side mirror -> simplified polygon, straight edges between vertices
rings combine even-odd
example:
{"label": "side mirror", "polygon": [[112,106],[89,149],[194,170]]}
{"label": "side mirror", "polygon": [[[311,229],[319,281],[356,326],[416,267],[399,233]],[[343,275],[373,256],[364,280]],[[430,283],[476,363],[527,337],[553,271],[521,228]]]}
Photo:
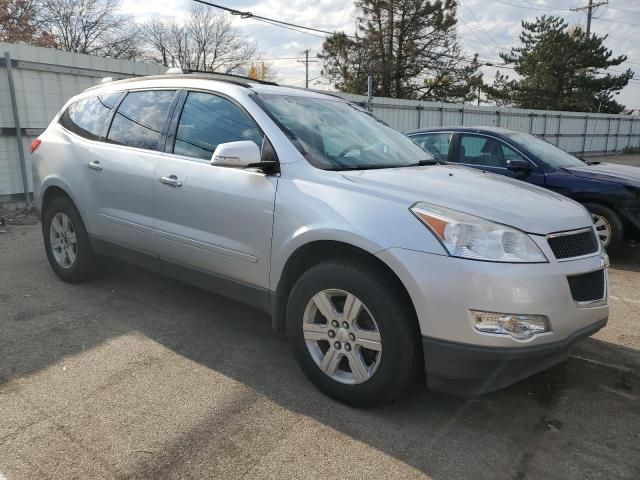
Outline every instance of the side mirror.
{"label": "side mirror", "polygon": [[523,177],[527,176],[531,172],[532,168],[531,164],[527,161],[523,159],[514,159],[506,161],[507,169],[513,172],[516,176]]}
{"label": "side mirror", "polygon": [[210,165],[240,168],[244,168],[261,161],[261,155],[259,147],[253,141],[238,141],[219,144],[213,154]]}

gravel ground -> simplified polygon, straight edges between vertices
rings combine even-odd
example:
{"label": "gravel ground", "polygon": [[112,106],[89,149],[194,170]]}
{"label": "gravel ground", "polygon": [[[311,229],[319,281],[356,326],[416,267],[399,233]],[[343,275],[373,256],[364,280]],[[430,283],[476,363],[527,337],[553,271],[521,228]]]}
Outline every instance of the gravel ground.
{"label": "gravel ground", "polygon": [[609,326],[576,347],[573,356],[565,363],[497,393],[469,398],[435,394],[421,386],[397,403],[381,409],[361,411],[338,404],[317,392],[298,369],[284,339],[272,331],[266,315],[243,305],[157,275],[114,262],[100,279],[87,285],[68,285],[55,278],[46,261],[38,225],[8,225],[0,235],[0,480],[95,478],[422,478],[445,479],[640,479],[640,248],[630,248],[617,257],[611,270],[611,314]]}

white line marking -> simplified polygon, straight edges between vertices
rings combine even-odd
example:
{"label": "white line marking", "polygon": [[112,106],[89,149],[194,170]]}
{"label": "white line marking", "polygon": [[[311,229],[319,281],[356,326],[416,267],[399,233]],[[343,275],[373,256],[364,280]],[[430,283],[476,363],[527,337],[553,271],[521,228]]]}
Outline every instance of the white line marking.
{"label": "white line marking", "polygon": [[627,373],[635,373],[632,369],[622,366],[612,364],[600,361],[579,356],[580,355],[570,354],[570,357],[576,359],[589,363],[601,366],[620,371]]}
{"label": "white line marking", "polygon": [[640,304],[640,300],[629,299],[627,298],[623,298],[613,295],[611,295],[610,298],[614,300],[625,302],[627,303]]}

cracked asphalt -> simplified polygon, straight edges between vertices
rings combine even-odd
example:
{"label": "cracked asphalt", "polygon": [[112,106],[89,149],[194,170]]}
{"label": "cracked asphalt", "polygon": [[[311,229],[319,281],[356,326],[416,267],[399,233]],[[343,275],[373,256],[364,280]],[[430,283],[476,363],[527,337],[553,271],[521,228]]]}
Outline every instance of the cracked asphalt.
{"label": "cracked asphalt", "polygon": [[640,247],[630,247],[612,261],[610,324],[595,336],[578,345],[569,361],[497,393],[471,398],[431,393],[422,385],[399,402],[381,409],[361,411],[336,403],[314,389],[299,370],[284,338],[272,332],[268,316],[251,308],[155,274],[113,261],[100,279],[85,285],[67,285],[56,278],[46,262],[39,225],[7,226],[0,235],[0,479],[147,478],[278,478],[589,479],[639,479],[640,471]]}

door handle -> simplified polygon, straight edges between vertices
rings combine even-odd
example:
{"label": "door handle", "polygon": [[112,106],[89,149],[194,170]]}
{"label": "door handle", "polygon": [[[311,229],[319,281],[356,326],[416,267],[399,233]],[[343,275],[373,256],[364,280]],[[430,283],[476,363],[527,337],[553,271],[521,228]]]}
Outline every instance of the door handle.
{"label": "door handle", "polygon": [[88,164],[88,166],[89,168],[97,171],[101,171],[103,168],[100,163],[99,161],[93,161]]}
{"label": "door handle", "polygon": [[179,180],[176,175],[171,175],[169,176],[163,176],[159,178],[159,181],[164,184],[173,187],[181,187],[183,182]]}

